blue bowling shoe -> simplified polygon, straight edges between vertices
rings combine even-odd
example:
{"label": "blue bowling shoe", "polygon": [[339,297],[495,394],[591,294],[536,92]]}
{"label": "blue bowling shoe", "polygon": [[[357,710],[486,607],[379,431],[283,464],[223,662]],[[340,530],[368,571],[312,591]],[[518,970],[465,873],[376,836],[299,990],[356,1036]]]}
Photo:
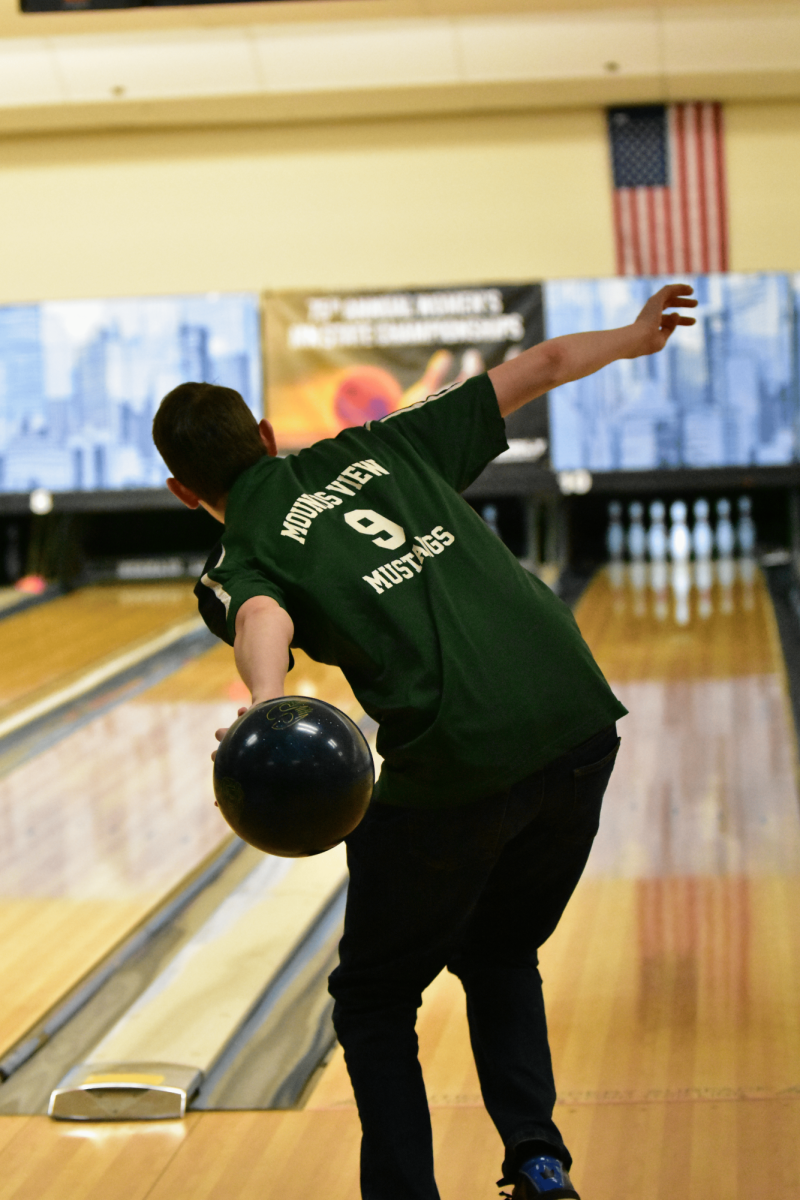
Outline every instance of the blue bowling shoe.
{"label": "blue bowling shoe", "polygon": [[580,1200],[579,1196],[572,1186],[568,1172],[559,1159],[546,1155],[539,1155],[525,1161],[518,1170],[511,1200],[535,1200],[540,1196],[548,1200]]}

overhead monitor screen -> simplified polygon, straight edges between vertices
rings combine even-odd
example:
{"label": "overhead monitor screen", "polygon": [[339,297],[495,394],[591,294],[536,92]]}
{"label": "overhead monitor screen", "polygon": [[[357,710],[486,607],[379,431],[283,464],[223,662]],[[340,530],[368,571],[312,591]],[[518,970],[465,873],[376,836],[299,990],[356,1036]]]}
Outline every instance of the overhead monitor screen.
{"label": "overhead monitor screen", "polygon": [[[549,402],[551,464],[556,470],[585,469],[596,471],[787,464],[798,460],[797,366],[795,345],[800,277],[771,274],[729,274],[688,278],[699,301],[696,326],[677,329],[664,351],[653,356],[616,362],[594,375],[553,390]],[[649,296],[669,279],[610,279],[549,282],[544,289],[546,336],[621,326],[633,320]]]}
{"label": "overhead monitor screen", "polygon": [[259,302],[256,293],[177,297],[53,302],[0,308],[0,492],[25,492],[41,486],[52,491],[161,487],[169,474],[151,441],[151,421],[162,396],[179,383],[187,380],[208,381],[236,388],[259,418],[262,408]]}

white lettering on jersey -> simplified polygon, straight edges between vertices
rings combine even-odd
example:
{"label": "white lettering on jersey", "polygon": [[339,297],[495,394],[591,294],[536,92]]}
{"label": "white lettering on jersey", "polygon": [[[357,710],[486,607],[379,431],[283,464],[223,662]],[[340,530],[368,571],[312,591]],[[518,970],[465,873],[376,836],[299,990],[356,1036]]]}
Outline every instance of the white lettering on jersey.
{"label": "white lettering on jersey", "polygon": [[423,546],[428,549],[429,553],[436,555],[442,553],[444,548],[431,534],[427,535],[419,535],[416,539]]}
{"label": "white lettering on jersey", "polygon": [[379,570],[375,570],[372,574],[363,576],[363,579],[374,588],[374,589],[380,596],[385,588],[390,588],[391,584],[380,574]]}
{"label": "white lettering on jersey", "polygon": [[358,471],[352,464],[342,472],[342,475],[354,481],[356,487],[360,490],[366,483],[370,482],[371,476]]}
{"label": "white lettering on jersey", "polygon": [[373,459],[367,459],[350,464],[337,478],[328,485],[327,491],[319,491],[312,494],[305,493],[298,497],[284,519],[281,534],[304,546],[307,532],[317,514],[343,504],[341,496],[328,494],[334,492],[351,497],[375,476],[390,475],[390,471]]}
{"label": "white lettering on jersey", "polygon": [[296,541],[301,545],[305,545],[305,537],[300,533],[298,529],[284,522],[284,527],[281,531],[281,536],[289,537]]}
{"label": "white lettering on jersey", "polygon": [[397,559],[392,561],[392,566],[400,573],[403,578],[408,579],[413,577],[413,573],[403,559]]}
{"label": "white lettering on jersey", "polygon": [[[414,546],[412,551],[399,558],[383,564],[370,574],[362,576],[363,580],[370,585],[378,595],[421,572],[426,558],[431,558],[443,552],[445,548],[454,544],[455,537],[441,526],[437,526],[429,535],[415,535],[415,541],[421,544]],[[346,519],[351,514],[344,514]]]}
{"label": "white lettering on jersey", "polygon": [[336,490],[336,491],[351,497],[355,495],[355,493],[352,489],[352,487],[345,486],[341,481],[341,476],[338,479],[331,482],[328,486],[328,490]]}
{"label": "white lettering on jersey", "polygon": [[360,467],[375,476],[388,475],[390,472],[384,467],[379,464],[373,459],[367,459],[353,465]]}
{"label": "white lettering on jersey", "polygon": [[343,503],[339,497],[327,495],[323,490],[312,494],[306,493],[302,494],[295,502],[284,520],[281,535],[289,537],[301,544],[305,543],[304,531],[310,528],[312,521],[319,513],[335,507]]}
{"label": "white lettering on jersey", "polygon": [[388,563],[379,568],[379,570],[383,575],[387,577],[391,584],[398,584],[403,581],[403,577],[395,568],[392,563]]}

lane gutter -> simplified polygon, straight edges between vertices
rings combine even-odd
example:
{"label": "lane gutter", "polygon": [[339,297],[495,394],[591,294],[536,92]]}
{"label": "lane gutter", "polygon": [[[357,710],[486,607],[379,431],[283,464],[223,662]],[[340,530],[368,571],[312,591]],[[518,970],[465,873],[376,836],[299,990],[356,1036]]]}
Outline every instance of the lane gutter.
{"label": "lane gutter", "polygon": [[190,618],[89,670],[68,684],[27,705],[0,721],[0,777],[5,776],[24,762],[48,749],[91,720],[139,694],[216,644],[217,640],[209,632],[200,618]]}
{"label": "lane gutter", "polygon": [[[74,681],[10,715],[0,723],[0,778],[105,712],[134,697],[217,643],[199,617],[192,617],[89,670]],[[4,1082],[27,1061],[99,991],[109,978],[208,886],[241,851],[245,844],[235,837],[216,850],[173,890],[146,919],[113,950],[0,1060],[0,1082]]]}

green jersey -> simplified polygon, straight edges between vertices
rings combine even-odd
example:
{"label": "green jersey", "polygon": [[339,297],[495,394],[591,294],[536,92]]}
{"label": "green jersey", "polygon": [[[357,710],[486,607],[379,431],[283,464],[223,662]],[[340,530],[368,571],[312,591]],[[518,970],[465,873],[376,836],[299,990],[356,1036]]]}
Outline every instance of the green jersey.
{"label": "green jersey", "polygon": [[[238,609],[249,597],[270,595],[292,616],[295,645],[317,661],[340,666],[363,708],[379,725],[377,747],[384,760],[374,799],[399,806],[440,807],[459,805],[509,786],[596,733],[627,712],[609,688],[566,605],[522,566],[459,494],[507,444],[494,389],[485,374],[417,404],[283,458],[265,457],[241,475],[229,494],[221,553],[204,575],[198,590],[208,624],[232,643]],[[210,614],[215,609],[226,622],[221,629]]]}

